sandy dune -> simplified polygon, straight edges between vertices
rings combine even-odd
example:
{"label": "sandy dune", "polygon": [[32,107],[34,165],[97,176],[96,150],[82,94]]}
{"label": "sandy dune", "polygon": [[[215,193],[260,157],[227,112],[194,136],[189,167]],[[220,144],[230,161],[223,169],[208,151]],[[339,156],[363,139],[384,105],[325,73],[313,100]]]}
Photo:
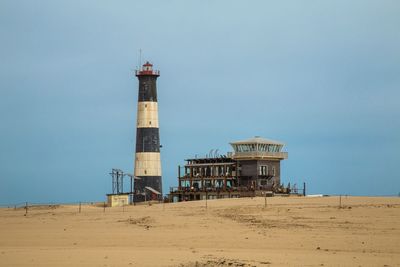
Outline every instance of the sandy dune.
{"label": "sandy dune", "polygon": [[205,201],[180,203],[133,206],[122,208],[108,208],[103,213],[103,208],[92,206],[82,206],[82,213],[78,213],[78,206],[38,207],[30,209],[26,217],[24,209],[0,209],[0,266],[400,266],[400,198],[342,197],[343,208],[338,207],[339,197],[310,198],[298,197],[275,197],[267,199],[267,208],[264,207],[264,198],[242,199],[225,199],[208,201],[206,210]]}

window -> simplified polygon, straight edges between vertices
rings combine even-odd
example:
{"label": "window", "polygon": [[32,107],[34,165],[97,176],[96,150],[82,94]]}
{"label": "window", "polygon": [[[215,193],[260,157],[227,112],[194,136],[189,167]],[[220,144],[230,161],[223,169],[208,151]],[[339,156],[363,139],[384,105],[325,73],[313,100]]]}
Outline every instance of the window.
{"label": "window", "polygon": [[260,165],[259,174],[259,175],[263,176],[267,176],[268,174],[268,166],[266,165],[262,165],[261,167]]}

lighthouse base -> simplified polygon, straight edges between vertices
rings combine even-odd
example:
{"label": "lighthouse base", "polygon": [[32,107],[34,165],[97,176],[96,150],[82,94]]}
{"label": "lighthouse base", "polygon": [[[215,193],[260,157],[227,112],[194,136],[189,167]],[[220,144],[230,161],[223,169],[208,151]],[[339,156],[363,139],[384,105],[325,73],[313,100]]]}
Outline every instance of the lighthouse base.
{"label": "lighthouse base", "polygon": [[133,198],[134,198],[134,202],[140,202],[153,200],[160,201],[162,200],[162,187],[161,176],[139,176],[136,178],[141,178],[139,179],[135,179],[134,189],[134,193]]}

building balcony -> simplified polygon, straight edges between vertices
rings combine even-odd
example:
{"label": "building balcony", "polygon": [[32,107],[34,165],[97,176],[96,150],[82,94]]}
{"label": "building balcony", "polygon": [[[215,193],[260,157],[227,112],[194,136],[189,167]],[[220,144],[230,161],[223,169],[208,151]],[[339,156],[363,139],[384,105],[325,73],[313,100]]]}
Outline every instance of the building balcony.
{"label": "building balcony", "polygon": [[281,159],[279,160],[287,159],[288,157],[288,153],[286,152],[264,152],[256,151],[252,151],[250,152],[237,152],[232,155],[232,158],[235,159]]}

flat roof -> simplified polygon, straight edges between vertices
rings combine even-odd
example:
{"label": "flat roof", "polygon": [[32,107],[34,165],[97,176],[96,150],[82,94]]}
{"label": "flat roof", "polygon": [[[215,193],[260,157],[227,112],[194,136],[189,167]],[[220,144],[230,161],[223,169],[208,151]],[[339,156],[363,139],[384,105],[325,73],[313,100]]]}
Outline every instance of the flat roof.
{"label": "flat roof", "polygon": [[249,144],[270,144],[281,145],[285,145],[283,142],[269,139],[264,138],[257,136],[256,137],[245,140],[242,140],[229,143],[232,145]]}
{"label": "flat roof", "polygon": [[156,195],[160,195],[162,194],[153,188],[148,186],[144,187],[153,193],[158,194]]}

